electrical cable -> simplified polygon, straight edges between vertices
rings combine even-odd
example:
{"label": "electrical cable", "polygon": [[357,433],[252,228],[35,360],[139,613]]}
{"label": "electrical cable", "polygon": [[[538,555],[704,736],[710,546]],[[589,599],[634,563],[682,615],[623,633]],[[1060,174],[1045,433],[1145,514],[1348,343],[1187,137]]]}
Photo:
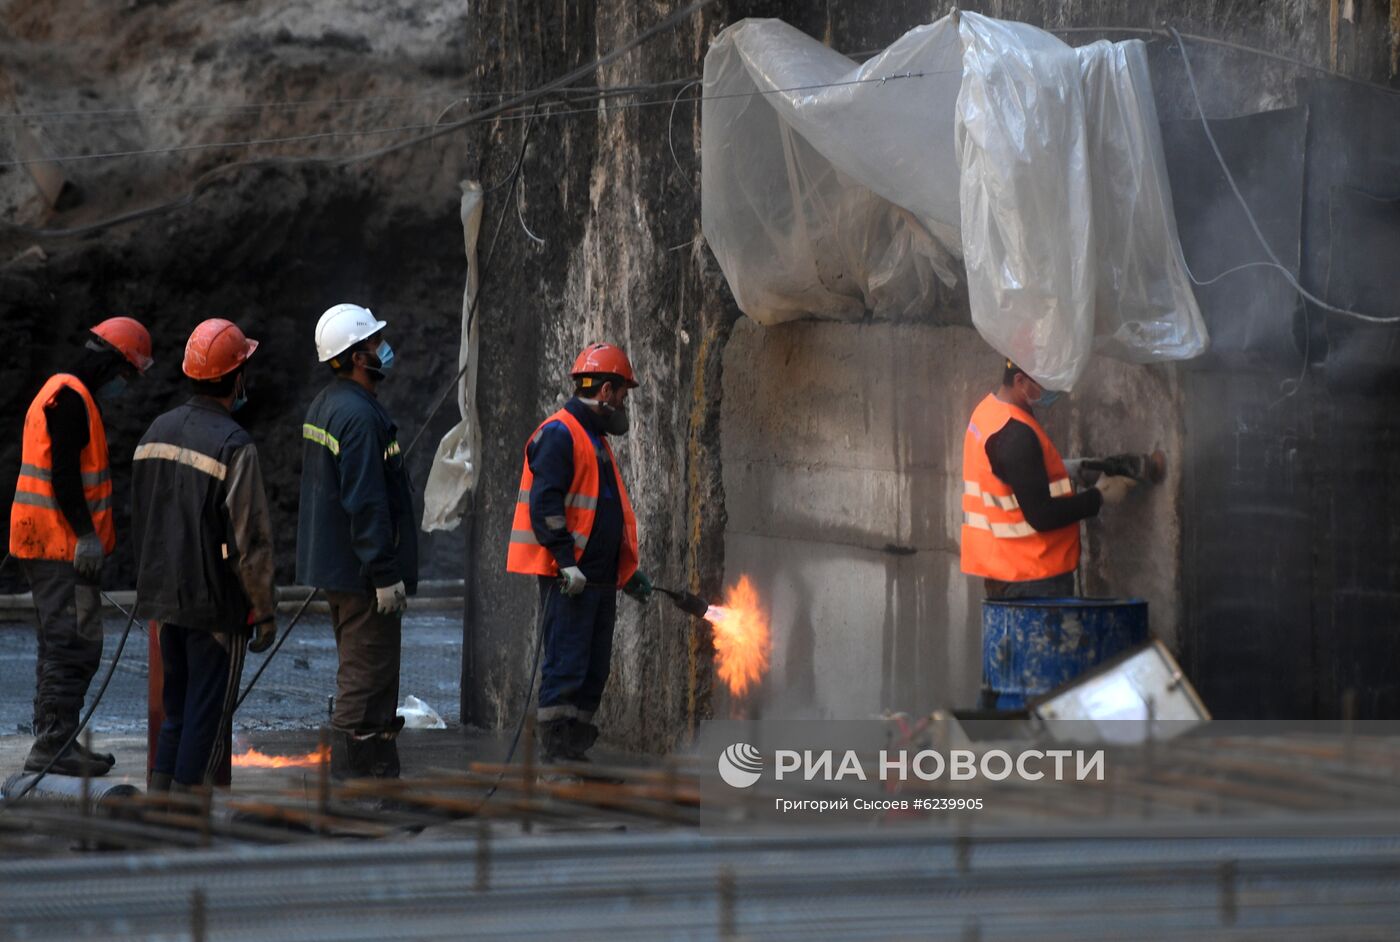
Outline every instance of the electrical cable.
{"label": "electrical cable", "polygon": [[62,747],[53,756],[40,772],[31,779],[17,795],[0,802],[0,813],[17,803],[29,794],[50,772],[56,764],[73,746],[88,724],[100,703],[116,671],[136,618],[136,613],[139,603],[139,599],[131,612],[107,673],[94,698],[77,727]]}
{"label": "electrical cable", "polygon": [[1205,115],[1191,62],[1180,33],[1173,27],[1167,26],[1178,45],[1199,119],[1211,149],[1235,197],[1244,213],[1252,231],[1270,261],[1266,263],[1279,271],[1298,294],[1321,309],[1371,323],[1389,324],[1400,323],[1400,316],[1375,315],[1338,307],[1318,297],[1305,289],[1293,274],[1283,265],[1263,234],[1254,215],[1237,184],[1221,151]]}
{"label": "electrical cable", "polygon": [[668,119],[667,130],[668,145],[676,168],[694,192],[698,189],[691,178],[681,165],[675,151],[673,131],[675,110],[685,92],[685,91],[698,82],[692,81],[681,88],[672,104]]}

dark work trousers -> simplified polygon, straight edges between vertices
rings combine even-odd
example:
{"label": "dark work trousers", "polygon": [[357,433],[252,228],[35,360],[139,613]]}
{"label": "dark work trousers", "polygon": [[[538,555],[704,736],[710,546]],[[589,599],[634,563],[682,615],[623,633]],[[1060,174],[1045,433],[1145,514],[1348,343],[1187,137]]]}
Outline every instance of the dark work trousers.
{"label": "dark work trousers", "polygon": [[326,591],[338,652],[337,688],[332,721],[334,730],[359,735],[397,731],[396,718],[399,692],[402,618],[401,614],[385,615],[377,613],[375,595]]}
{"label": "dark work trousers", "polygon": [[[1007,582],[988,578],[984,580],[985,597],[990,600],[1010,600],[1044,598],[1069,598],[1075,595],[1075,572],[1073,571],[1045,579]],[[997,696],[984,673],[979,699],[979,707],[983,709],[994,709]]]}
{"label": "dark work trousers", "polygon": [[36,743],[59,749],[76,730],[90,683],[100,663],[103,645],[99,586],[79,576],[70,562],[47,560],[20,560],[31,588],[38,618],[36,677],[33,724]]}
{"label": "dark work trousers", "polygon": [[1044,579],[1012,582],[1004,582],[992,579],[984,579],[985,597],[994,600],[1007,600],[1041,598],[1069,598],[1075,595],[1074,570],[1061,575]]}
{"label": "dark work trousers", "polygon": [[163,704],[165,715],[160,731],[153,771],[170,775],[175,783],[192,786],[212,783],[214,771],[223,760],[232,718],[232,706],[238,695],[244,659],[245,638],[163,623],[158,630],[163,668]]}
{"label": "dark work trousers", "polygon": [[571,598],[561,593],[558,578],[539,577],[539,590],[544,632],[540,688],[536,716],[541,723],[562,719],[574,719],[590,723],[600,703],[609,675],[618,593],[614,588],[587,587],[577,596]]}

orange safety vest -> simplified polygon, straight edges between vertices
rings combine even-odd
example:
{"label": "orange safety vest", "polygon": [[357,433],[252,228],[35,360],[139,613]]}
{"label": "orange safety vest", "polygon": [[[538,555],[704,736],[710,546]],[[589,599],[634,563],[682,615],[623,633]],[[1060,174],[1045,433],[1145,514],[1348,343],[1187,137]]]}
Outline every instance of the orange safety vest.
{"label": "orange safety vest", "polygon": [[26,414],[23,433],[22,463],[10,516],[10,554],[21,559],[72,560],[78,538],[59,507],[53,487],[52,448],[45,411],[63,388],[73,389],[81,396],[87,409],[89,441],[80,454],[81,481],[96,533],[109,555],[115,548],[115,531],[111,505],[113,491],[104,426],[96,403],[87,388],[77,377],[67,374],[56,374],[47,381],[33,400]]}
{"label": "orange safety vest", "polygon": [[[537,440],[545,425],[552,421],[560,421],[567,427],[572,436],[574,473],[565,501],[565,523],[574,539],[576,559],[581,557],[593,528],[600,491],[600,479],[597,456],[591,439],[577,419],[564,408],[543,421],[531,436],[530,444]],[[529,465],[528,443],[513,521],[507,560],[507,570],[514,573],[553,576],[559,575],[559,567],[550,550],[538,543],[530,518],[529,499],[534,477]],[[623,587],[637,570],[639,561],[636,518],[610,446],[604,441],[623,511],[624,531],[618,570],[618,585]]]}
{"label": "orange safety vest", "polygon": [[963,524],[961,528],[961,568],[964,573],[1007,582],[1029,581],[1054,577],[1077,569],[1081,549],[1078,523],[1047,532],[1036,532],[1026,520],[1011,487],[994,474],[986,450],[986,441],[1014,418],[1030,427],[1038,438],[1045,461],[1051,498],[1073,494],[1073,488],[1062,458],[1037,420],[1029,413],[990,394],[975,408],[965,434],[963,450]]}

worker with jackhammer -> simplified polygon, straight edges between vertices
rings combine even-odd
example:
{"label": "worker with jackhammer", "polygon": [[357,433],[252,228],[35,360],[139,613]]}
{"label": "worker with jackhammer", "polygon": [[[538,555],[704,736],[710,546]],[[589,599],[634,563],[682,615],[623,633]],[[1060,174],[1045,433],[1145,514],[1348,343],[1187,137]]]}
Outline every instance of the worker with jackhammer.
{"label": "worker with jackhammer", "polygon": [[607,437],[627,434],[629,421],[626,405],[629,390],[639,385],[625,352],[609,343],[593,343],[580,353],[571,369],[575,395],[537,427],[527,442],[508,550],[507,571],[538,576],[543,654],[536,723],[543,761],[583,761],[600,733],[593,720],[609,676],[618,588],[640,602],[646,602],[654,590],[648,576],[640,570],[636,518]]}
{"label": "worker with jackhammer", "polygon": [[330,367],[334,378],[313,400],[303,424],[303,467],[297,543],[297,580],[324,591],[329,604],[339,660],[333,716],[332,773],[340,778],[397,778],[401,771],[395,738],[404,724],[397,714],[403,612],[418,583],[418,558],[412,492],[397,436],[397,426],[377,399],[377,391],[393,364],[394,351],[382,334],[386,323],[358,304],[337,304],[323,313],[314,332],[318,359]]}
{"label": "worker with jackhammer", "polygon": [[51,771],[61,775],[104,775],[116,760],[110,753],[90,752],[77,742],[64,749],[77,732],[86,692],[100,662],[103,644],[99,579],[105,557],[115,549],[111,478],[106,434],[100,402],[111,404],[152,364],[150,335],[144,326],[130,317],[110,317],[92,328],[70,371],[51,375],[30,404],[24,422],[21,467],[11,512],[9,552],[20,564],[31,587],[39,622],[33,725],[35,741],[24,762],[25,772]]}
{"label": "worker with jackhammer", "polygon": [[199,323],[187,341],[182,367],[194,395],[184,404],[155,418],[138,445],[133,460],[133,526],[137,556],[137,599],[142,612],[158,623],[163,679],[164,720],[160,728],[149,790],[184,792],[210,784],[226,756],[246,648],[256,653],[267,649],[274,639],[276,594],[271,520],[256,445],[233,415],[247,402],[246,366],[259,344],[228,319],[215,318]]}
{"label": "worker with jackhammer", "polygon": [[1008,358],[999,388],[986,396],[975,409],[965,432],[963,458],[963,524],[961,530],[961,569],[966,574],[983,577],[987,599],[1070,597],[1075,593],[1074,575],[1080,559],[1079,521],[1096,516],[1103,505],[1121,503],[1136,482],[1127,476],[1102,475],[1093,487],[1076,494],[1069,469],[1033,412],[1050,406],[1061,394],[1047,390]]}

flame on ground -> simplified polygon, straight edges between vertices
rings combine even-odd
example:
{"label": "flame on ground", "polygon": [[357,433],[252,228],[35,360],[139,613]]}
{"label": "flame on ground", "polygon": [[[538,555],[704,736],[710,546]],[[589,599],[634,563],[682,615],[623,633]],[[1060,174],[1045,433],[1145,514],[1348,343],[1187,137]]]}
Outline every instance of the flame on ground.
{"label": "flame on ground", "polygon": [[308,754],[296,756],[272,756],[251,748],[232,757],[232,766],[239,768],[283,768],[319,766],[323,761],[329,761],[330,751],[328,747],[322,747]]}
{"label": "flame on ground", "polygon": [[734,696],[742,696],[768,671],[771,645],[768,616],[761,606],[755,589],[747,576],[741,576],[739,582],[727,590],[722,605],[711,605],[704,618],[712,625],[717,659],[717,673]]}

